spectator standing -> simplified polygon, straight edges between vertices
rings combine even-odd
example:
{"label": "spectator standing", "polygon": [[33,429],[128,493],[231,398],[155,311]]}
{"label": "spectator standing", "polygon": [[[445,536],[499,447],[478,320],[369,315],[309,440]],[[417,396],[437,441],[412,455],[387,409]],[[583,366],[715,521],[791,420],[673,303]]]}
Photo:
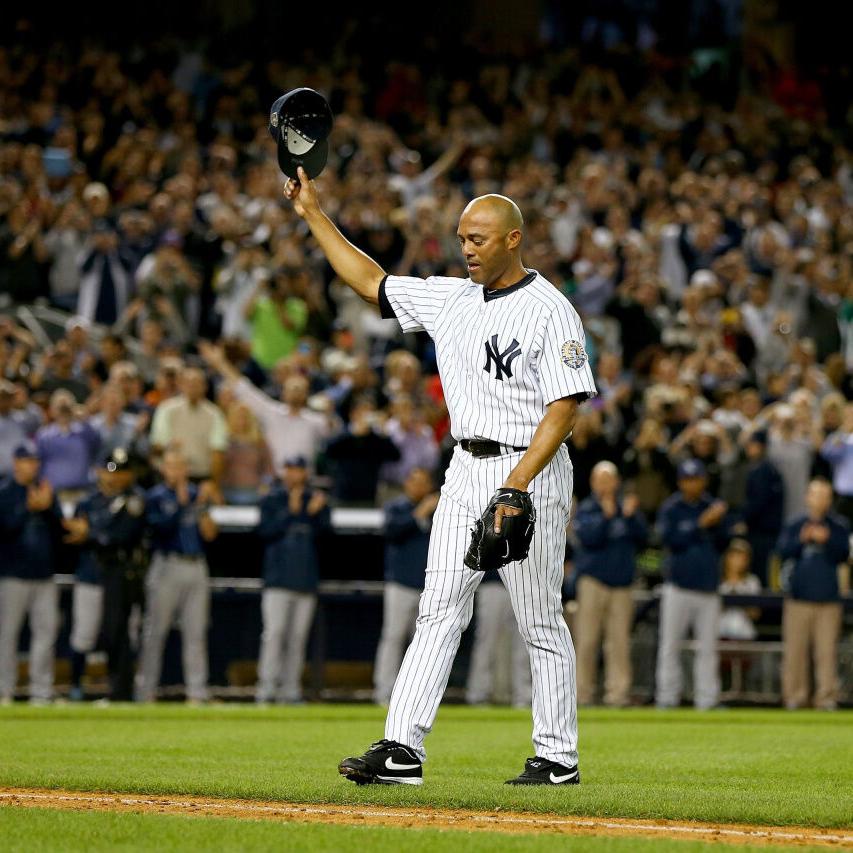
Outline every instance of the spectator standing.
{"label": "spectator standing", "polygon": [[751,549],[752,569],[763,587],[769,587],[769,561],[782,528],[785,496],[784,482],[780,473],[767,456],[767,431],[757,429],[746,438],[745,450],[749,465],[746,478],[745,501],[740,511],[747,528],[746,536]]}
{"label": "spectator standing", "polygon": [[308,487],[309,468],[303,456],[285,460],[280,473],[281,481],[261,502],[261,515],[257,533],[265,544],[263,568],[264,586],[261,603],[263,624],[258,672],[257,702],[297,703],[302,701],[302,679],[309,631],[315,612],[319,579],[318,539],[331,527],[330,511],[324,494]]}
{"label": "spectator standing", "polygon": [[[722,578],[719,588],[720,595],[756,595],[761,592],[762,584],[758,577],[750,571],[753,551],[748,541],[740,537],[731,541],[723,556],[722,567]],[[719,625],[719,635],[720,639],[743,640],[754,640],[757,634],[754,622],[760,612],[758,608],[749,608],[733,606],[725,606],[721,614]]]}
{"label": "spectator standing", "polygon": [[19,413],[14,408],[14,400],[16,392],[15,386],[7,380],[0,378],[0,478],[12,475],[14,452],[28,438],[25,424]]}
{"label": "spectator standing", "polygon": [[183,239],[175,229],[169,229],[160,236],[157,247],[141,259],[135,275],[139,295],[150,315],[164,318],[173,313],[182,318],[191,318],[186,324],[191,331],[197,329],[199,312],[198,297],[201,282],[198,274],[185,255]]}
{"label": "spectator standing", "polygon": [[206,701],[208,673],[207,636],[210,597],[209,576],[203,543],[213,541],[219,532],[209,513],[210,504],[217,502],[216,489],[208,482],[197,485],[190,481],[188,462],[181,452],[171,449],[162,454],[162,482],[146,494],[146,520],[151,536],[152,560],[146,579],[146,608],[141,657],[137,686],[137,698],[141,701],[155,701],[159,687],[164,646],[175,617],[179,616],[182,639],[184,680],[188,702],[195,703]]}
{"label": "spectator standing", "polygon": [[594,467],[591,478],[592,494],[580,504],[574,523],[578,544],[576,558],[578,612],[577,616],[578,704],[591,704],[595,701],[599,656],[602,634],[604,638],[604,704],[617,707],[629,705],[632,680],[630,640],[634,609],[631,585],[635,574],[637,550],[643,546],[648,536],[646,522],[638,508],[639,500],[635,494],[619,495],[620,479],[615,465],[604,460]]}
{"label": "spectator standing", "polygon": [[17,653],[19,636],[25,619],[29,618],[30,638],[29,670],[30,674],[30,702],[38,704],[48,703],[53,699],[55,645],[59,622],[58,590],[53,577],[62,527],[61,510],[49,481],[39,477],[39,459],[32,441],[15,448],[12,476],[0,484],[0,704],[9,704],[13,699],[18,676]]}
{"label": "spectator standing", "polygon": [[775,465],[782,477],[784,485],[784,521],[789,522],[801,515],[805,509],[805,496],[812,470],[815,454],[814,439],[798,429],[793,408],[786,403],[777,406],[773,409],[771,426],[769,430],[768,459]]}
{"label": "spectator standing", "polygon": [[842,426],[827,437],[821,448],[821,455],[832,467],[832,480],[835,496],[835,510],[847,520],[849,524],[853,524],[853,403],[847,403],[844,409],[843,422]]}
{"label": "spectator standing", "polygon": [[50,394],[60,389],[68,390],[72,395],[76,403],[84,403],[89,394],[89,388],[80,376],[75,373],[74,353],[68,341],[61,339],[54,346],[45,352],[42,359],[37,363],[29,380],[30,386],[34,389]]}
{"label": "spectator standing", "polygon": [[839,689],[837,659],[837,645],[841,634],[842,612],[838,581],[838,566],[849,558],[849,528],[845,520],[831,513],[833,494],[831,484],[824,480],[816,479],[810,482],[806,495],[806,513],[785,526],[779,541],[779,553],[784,562],[783,575],[787,580],[787,594],[783,611],[783,701],[787,708],[794,709],[807,706],[809,698],[809,653],[814,656],[814,707],[825,710],[834,710],[837,706]]}
{"label": "spectator standing", "polygon": [[387,464],[382,470],[381,477],[383,481],[397,487],[401,486],[410,472],[417,467],[431,471],[435,469],[439,458],[439,448],[433,432],[423,419],[421,411],[417,409],[411,397],[403,394],[393,399],[391,406],[391,416],[385,425],[385,433],[394,443],[400,454],[399,461]]}
{"label": "spectator standing", "polygon": [[[130,300],[133,284],[132,279],[133,259],[119,243],[119,238],[112,224],[105,217],[94,220],[91,232],[78,256],[78,263],[80,274],[80,290],[75,313],[92,322],[111,325],[118,320]],[[108,195],[106,187],[99,183],[102,192]]]}
{"label": "spectator standing", "polygon": [[271,370],[279,360],[293,352],[308,320],[308,310],[304,301],[292,295],[292,280],[298,276],[298,271],[281,268],[274,273],[271,281],[261,280],[255,292],[246,303],[244,313],[252,328],[251,351],[253,360],[265,371]]}
{"label": "spectator standing", "polygon": [[369,397],[363,396],[354,403],[351,412],[351,423],[348,430],[329,442],[326,452],[327,459],[334,464],[333,481],[333,496],[342,502],[371,505],[375,504],[380,469],[384,463],[397,461],[401,454],[391,439],[377,431],[374,426],[377,422],[375,407]]}
{"label": "spectator standing", "polygon": [[210,479],[217,483],[221,480],[224,462],[224,453],[227,447],[227,429],[222,411],[213,403],[206,399],[207,381],[203,372],[198,368],[190,367],[184,369],[180,380],[181,394],[160,404],[155,411],[152,423],[150,440],[155,452],[161,452],[168,448],[179,449],[186,460],[190,476],[195,481]]}
{"label": "spectator standing", "polygon": [[231,385],[235,397],[247,405],[258,420],[270,450],[273,466],[280,466],[285,459],[301,455],[308,460],[309,468],[313,470],[319,452],[331,429],[332,419],[324,414],[310,410],[306,405],[309,392],[309,380],[300,374],[289,376],[283,383],[281,401],[276,401],[255,386],[238,372],[225,356],[222,349],[201,342],[200,352],[210,367],[224,377]]}
{"label": "spectator standing", "polygon": [[666,580],[663,586],[660,605],[660,628],[656,680],[656,703],[659,708],[677,707],[681,701],[682,678],[679,646],[691,628],[696,644],[694,663],[694,705],[702,710],[717,706],[720,686],[717,640],[721,605],[718,593],[720,556],[725,546],[728,529],[726,518],[728,507],[724,502],[715,499],[706,491],[707,479],[704,466],[695,459],[682,461],[678,469],[678,492],[665,502],[658,517],[658,532],[666,551],[665,560]]}
{"label": "spectator standing", "polygon": [[694,459],[700,461],[704,467],[708,492],[718,498],[721,492],[727,467],[734,461],[735,453],[726,430],[719,424],[707,419],[702,419],[684,429],[673,442],[670,448],[670,456],[676,463],[688,459]]}
{"label": "spectator standing", "polygon": [[87,489],[91,482],[91,472],[100,448],[101,438],[97,431],[86,421],[76,416],[74,398],[68,390],[61,389],[54,392],[51,397],[49,410],[51,422],[38,430],[36,434],[36,443],[41,463],[42,476],[49,481],[61,500],[77,500],[82,496],[81,491]]}
{"label": "spectator standing", "polygon": [[21,303],[31,302],[44,295],[42,268],[49,258],[49,250],[45,244],[40,215],[33,213],[28,204],[22,202],[13,206],[6,215],[6,220],[0,227],[0,293],[8,294],[14,302]]}
{"label": "spectator standing", "polygon": [[431,474],[427,469],[415,467],[408,473],[403,486],[404,493],[384,506],[384,522],[385,552],[383,598],[383,625],[378,645],[374,670],[374,699],[377,704],[387,705],[406,647],[414,632],[419,598],[424,586],[424,578],[432,519],[439,499]]}
{"label": "spectator standing", "polygon": [[259,245],[241,245],[216,275],[214,286],[217,293],[215,309],[222,317],[222,337],[227,338],[238,338],[247,342],[251,340],[252,328],[245,311],[246,304],[267,282],[269,275],[267,267],[270,259]]}
{"label": "spectator standing", "polygon": [[76,199],[71,199],[61,210],[54,225],[45,235],[44,244],[50,256],[51,262],[49,277],[51,302],[58,308],[68,311],[74,311],[78,300],[81,283],[81,273],[78,263],[78,259],[85,246],[85,238],[89,228],[88,216]]}
{"label": "spectator standing", "polygon": [[650,519],[654,519],[661,505],[672,493],[675,482],[675,470],[667,453],[664,431],[659,421],[653,418],[646,418],[640,423],[638,431],[631,445],[624,453],[621,468],[629,491],[637,495],[640,510]]}
{"label": "spectator standing", "polygon": [[112,449],[97,471],[97,488],[77,505],[74,518],[64,522],[68,533],[64,541],[82,548],[77,565],[72,602],[72,628],[70,642],[72,653],[72,699],[83,700],[83,678],[87,654],[95,649],[102,623],[110,687],[108,696],[115,701],[132,701],[133,695],[134,655],[130,640],[129,623],[133,607],[143,605],[143,579],[148,560],[142,541],[145,530],[145,493],[134,484],[133,459],[123,447]]}
{"label": "spectator standing", "polygon": [[147,415],[134,415],[125,411],[126,401],[125,395],[119,386],[108,382],[100,394],[99,411],[89,419],[89,423],[100,435],[100,446],[98,454],[99,461],[106,459],[117,449],[134,452],[143,455],[147,450],[147,435],[140,434],[148,424]]}
{"label": "spectator standing", "polygon": [[233,400],[227,410],[228,443],[225,455],[222,488],[224,497],[227,503],[236,504],[254,504],[258,502],[265,479],[272,471],[269,451],[256,419],[249,407],[240,401]]}

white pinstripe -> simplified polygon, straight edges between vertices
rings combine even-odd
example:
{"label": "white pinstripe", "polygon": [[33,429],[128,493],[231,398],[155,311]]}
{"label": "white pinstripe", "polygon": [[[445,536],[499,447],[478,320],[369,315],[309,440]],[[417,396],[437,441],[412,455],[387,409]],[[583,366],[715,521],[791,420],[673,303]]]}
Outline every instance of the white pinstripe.
{"label": "white pinstripe", "polygon": [[[584,348],[585,336],[580,319],[569,301],[539,274],[530,284],[517,291],[485,301],[482,287],[467,280],[439,277],[424,279],[388,276],[383,289],[404,331],[425,330],[434,338],[440,375],[451,419],[451,434],[458,440],[479,437],[509,445],[527,446],[544,415],[546,405],[554,400],[580,393],[594,394],[596,389],[588,361],[575,369],[563,363],[562,345],[574,341]],[[502,350],[514,339],[520,343],[521,355],[512,363],[512,376],[497,380],[493,371],[484,371],[485,345],[495,334]]]}
{"label": "white pinstripe", "polygon": [[[456,447],[434,520],[424,590],[421,596],[415,636],[406,653],[392,693],[384,737],[409,745],[424,759],[423,741],[433,724],[462,635],[473,614],[473,598],[483,574],[466,569],[462,561],[475,520],[520,457],[520,453],[478,460]],[[533,687],[533,743],[538,756],[567,765],[577,763],[577,728],[574,648],[562,612],[560,595],[572,470],[564,447],[530,486],[537,512],[537,524],[528,559],[508,565],[500,571],[530,655]]]}
{"label": "white pinstripe", "polygon": [[[569,301],[538,273],[529,285],[485,301],[482,287],[462,279],[387,277],[383,292],[405,331],[426,330],[435,340],[439,369],[451,420],[451,433],[457,439],[486,438],[505,445],[528,446],[551,401],[580,393],[595,394],[595,384],[584,352],[585,336],[579,319]],[[478,459],[456,447],[433,522],[424,593],[420,597],[416,633],[406,653],[390,699],[384,737],[408,745],[425,760],[424,741],[433,724],[463,632],[472,618],[474,593],[483,576],[464,567],[463,559],[474,523],[520,458],[521,453]],[[500,573],[530,655],[533,687],[533,739],[536,755],[569,766],[577,763],[577,727],[574,647],[560,607],[565,534],[572,488],[572,470],[565,446],[530,484],[538,519],[528,559],[504,567]],[[508,352],[516,340],[521,351],[501,377],[485,350],[495,335],[498,353]]]}

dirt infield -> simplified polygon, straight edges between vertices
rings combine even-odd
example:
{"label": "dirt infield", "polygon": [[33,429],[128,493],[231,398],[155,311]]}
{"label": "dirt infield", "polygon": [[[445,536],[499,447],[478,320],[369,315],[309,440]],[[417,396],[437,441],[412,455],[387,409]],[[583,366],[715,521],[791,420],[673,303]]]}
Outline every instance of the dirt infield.
{"label": "dirt infield", "polygon": [[841,849],[853,845],[853,831],[801,827],[778,827],[593,817],[496,811],[488,812],[449,809],[407,808],[361,805],[305,804],[193,797],[180,795],[147,795],[36,789],[18,789],[0,788],[0,805],[65,809],[227,817],[244,819],[355,825],[362,825],[515,833],[543,833],[573,836],[601,835],[704,840],[708,842],[790,846],[819,845]]}

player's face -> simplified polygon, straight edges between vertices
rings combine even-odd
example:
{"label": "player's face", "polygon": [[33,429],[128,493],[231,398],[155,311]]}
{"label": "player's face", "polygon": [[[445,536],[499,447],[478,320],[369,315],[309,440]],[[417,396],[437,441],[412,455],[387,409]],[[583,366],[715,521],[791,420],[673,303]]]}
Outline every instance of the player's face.
{"label": "player's face", "polygon": [[700,476],[698,477],[683,477],[678,480],[678,486],[684,497],[689,501],[693,501],[699,498],[705,490],[706,481],[705,477]]}
{"label": "player's face", "polygon": [[306,468],[300,465],[285,465],[282,470],[282,479],[285,486],[288,490],[305,488],[308,478],[308,473]]}
{"label": "player's face", "polygon": [[829,510],[832,504],[833,496],[832,487],[827,483],[817,481],[809,484],[806,495],[805,502],[808,509],[812,514],[822,518]]}
{"label": "player's face", "polygon": [[162,472],[164,479],[169,485],[173,486],[185,481],[188,476],[188,465],[184,458],[175,453],[168,453],[164,455],[162,465]]}
{"label": "player's face", "polygon": [[425,470],[416,468],[411,471],[404,484],[404,490],[408,498],[414,503],[418,503],[432,491],[433,487],[432,480],[429,474]]}
{"label": "player's face", "polygon": [[521,234],[516,230],[507,232],[500,219],[487,211],[474,208],[463,213],[460,219],[457,235],[470,277],[473,282],[487,287],[501,277],[511,263],[510,247],[517,244],[518,240],[512,236]]}
{"label": "player's face", "polygon": [[111,471],[104,469],[100,469],[97,473],[98,482],[101,489],[106,495],[118,494],[129,487],[133,479],[133,473],[127,470]]}
{"label": "player's face", "polygon": [[20,458],[15,458],[13,462],[13,470],[15,478],[21,485],[29,485],[35,482],[38,476],[40,466],[38,458],[34,457],[24,457]]}

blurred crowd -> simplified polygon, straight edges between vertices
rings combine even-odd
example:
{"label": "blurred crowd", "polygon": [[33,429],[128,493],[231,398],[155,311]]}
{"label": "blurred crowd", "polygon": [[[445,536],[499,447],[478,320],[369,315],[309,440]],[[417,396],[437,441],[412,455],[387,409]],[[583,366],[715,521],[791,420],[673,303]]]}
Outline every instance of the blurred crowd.
{"label": "blurred crowd", "polygon": [[[474,75],[428,77],[415,64],[391,63],[383,77],[366,81],[344,58],[308,69],[277,62],[216,65],[189,49],[166,65],[132,61],[118,52],[90,46],[73,55],[58,45],[41,57],[12,47],[0,48],[0,474],[12,474],[16,449],[34,440],[43,478],[59,498],[73,506],[92,490],[97,472],[117,449],[138,458],[140,483],[155,486],[165,455],[178,452],[193,483],[214,503],[258,504],[275,488],[285,460],[299,459],[332,504],[375,506],[400,496],[413,470],[439,475],[452,442],[431,342],[423,335],[406,337],[339,283],[281,193],[283,181],[266,127],[268,104],[283,91],[307,83],[327,93],[336,115],[328,167],[318,181],[325,207],[349,238],[394,274],[466,276],[455,238],[456,219],[468,198],[497,191],[516,199],[525,217],[524,260],[566,294],[583,317],[600,395],[583,406],[570,443],[577,503],[590,497],[592,468],[603,459],[616,464],[632,503],[652,526],[677,489],[679,465],[698,463],[717,512],[733,519],[760,587],[779,586],[785,577],[773,555],[784,526],[806,515],[809,484],[817,475],[831,482],[833,511],[853,520],[853,275],[853,153],[812,92],[808,110],[781,97],[772,80],[757,80],[726,106],[672,81],[651,63],[629,76],[621,65],[586,65],[571,50],[525,62],[485,61]],[[48,342],[21,308],[47,305],[68,313],[64,329]]]}

